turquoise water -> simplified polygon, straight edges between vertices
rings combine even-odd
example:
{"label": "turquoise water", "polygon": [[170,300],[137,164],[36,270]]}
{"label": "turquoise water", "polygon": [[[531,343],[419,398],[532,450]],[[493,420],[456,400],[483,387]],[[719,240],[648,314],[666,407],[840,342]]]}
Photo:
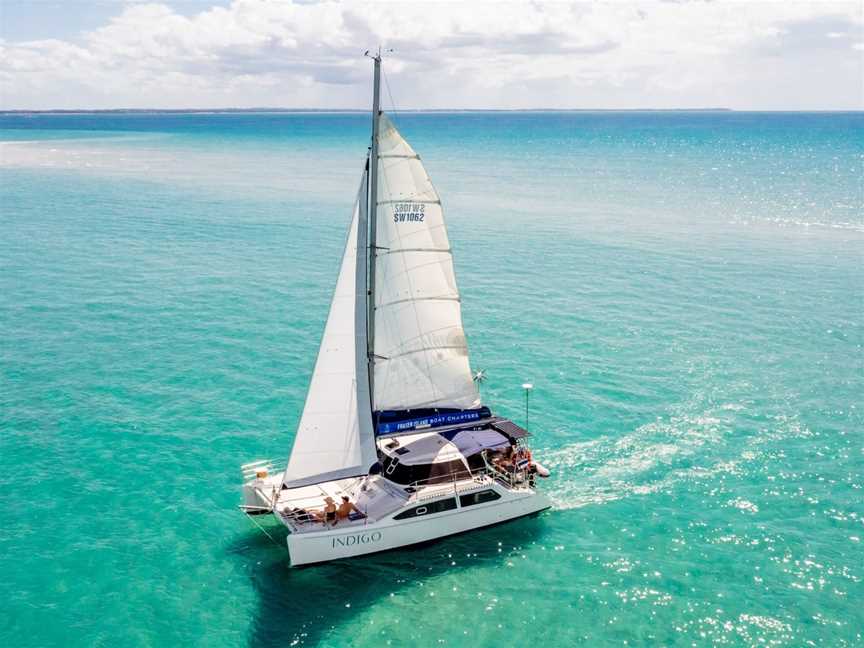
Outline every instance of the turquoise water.
{"label": "turquoise water", "polygon": [[540,516],[407,550],[291,571],[285,553],[237,512],[241,462],[287,456],[319,340],[368,137],[364,115],[126,115],[0,116],[0,566],[0,644],[5,646],[304,645],[308,646],[677,645],[864,645],[864,411],[864,187],[864,115],[708,113],[398,114],[397,124],[423,157],[446,205],[473,365],[489,371],[483,398],[499,413],[523,420],[522,381],[534,381],[530,422],[535,452],[555,473],[544,485],[556,505]]}

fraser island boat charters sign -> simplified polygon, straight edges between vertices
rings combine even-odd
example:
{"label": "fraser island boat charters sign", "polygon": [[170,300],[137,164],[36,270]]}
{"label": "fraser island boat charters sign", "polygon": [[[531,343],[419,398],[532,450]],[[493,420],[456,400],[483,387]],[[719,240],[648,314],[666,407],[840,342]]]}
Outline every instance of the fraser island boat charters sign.
{"label": "fraser island boat charters sign", "polygon": [[459,412],[439,414],[432,416],[411,419],[389,423],[378,423],[378,434],[383,434],[428,427],[435,427],[479,420],[485,416],[489,415],[488,410],[468,410]]}

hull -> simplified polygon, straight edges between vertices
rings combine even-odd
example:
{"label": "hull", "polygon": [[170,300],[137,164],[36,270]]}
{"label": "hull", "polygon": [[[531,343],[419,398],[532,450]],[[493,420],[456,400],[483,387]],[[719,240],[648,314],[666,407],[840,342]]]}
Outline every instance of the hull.
{"label": "hull", "polygon": [[552,506],[546,496],[533,490],[498,501],[454,510],[402,521],[384,520],[362,526],[353,526],[340,530],[338,525],[320,531],[288,535],[287,541],[292,567],[369,554],[408,546],[500,523],[542,511]]}

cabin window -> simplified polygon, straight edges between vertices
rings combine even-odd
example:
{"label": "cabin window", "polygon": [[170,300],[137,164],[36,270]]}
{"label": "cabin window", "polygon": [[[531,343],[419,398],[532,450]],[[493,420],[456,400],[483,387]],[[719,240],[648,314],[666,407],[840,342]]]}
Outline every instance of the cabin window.
{"label": "cabin window", "polygon": [[419,482],[424,485],[451,482],[454,474],[458,476],[466,476],[468,472],[463,462],[459,460],[429,464],[407,464],[401,463],[399,457],[386,456],[383,460],[383,473],[389,481],[403,485],[407,485]]}
{"label": "cabin window", "polygon": [[491,490],[485,490],[460,496],[460,506],[464,507],[496,500],[502,497],[496,491],[489,489]]}
{"label": "cabin window", "polygon": [[391,475],[396,469],[399,463],[399,459],[394,457],[391,462],[387,465],[384,472],[387,476]]}
{"label": "cabin window", "polygon": [[456,509],[456,502],[455,497],[443,500],[439,500],[420,505],[402,512],[394,516],[393,520],[398,520],[423,516],[431,514]]}

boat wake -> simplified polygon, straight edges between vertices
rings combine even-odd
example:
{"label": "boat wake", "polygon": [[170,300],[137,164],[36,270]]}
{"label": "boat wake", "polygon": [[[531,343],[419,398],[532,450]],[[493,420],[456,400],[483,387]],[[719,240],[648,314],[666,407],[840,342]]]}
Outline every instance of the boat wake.
{"label": "boat wake", "polygon": [[743,439],[736,432],[736,413],[746,408],[741,404],[730,403],[711,408],[700,415],[678,415],[646,424],[621,437],[605,435],[596,439],[539,452],[544,464],[553,471],[546,490],[556,510],[566,510],[638,496],[666,492],[683,483],[703,482],[724,474],[738,474],[765,453],[761,446],[792,436],[798,436],[807,432],[797,417],[782,415],[770,417],[771,425],[760,434]]}
{"label": "boat wake", "polygon": [[[728,222],[732,225],[750,226],[757,225],[773,226],[783,228],[805,228],[824,229],[845,230],[864,233],[864,222],[859,221],[839,220],[828,217],[821,219],[795,217],[791,216],[767,216],[758,218],[752,217],[735,217]],[[841,208],[846,207],[841,204]]]}

